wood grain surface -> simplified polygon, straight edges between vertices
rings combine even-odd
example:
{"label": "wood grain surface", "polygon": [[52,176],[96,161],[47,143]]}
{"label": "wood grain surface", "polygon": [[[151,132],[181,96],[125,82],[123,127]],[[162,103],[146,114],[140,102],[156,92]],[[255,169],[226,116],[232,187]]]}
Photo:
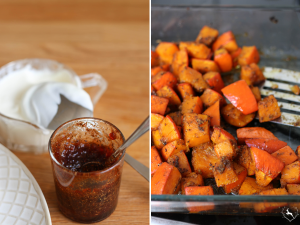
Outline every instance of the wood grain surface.
{"label": "wood grain surface", "polygon": [[[11,61],[26,58],[47,58],[59,61],[67,65],[80,75],[95,72],[99,73],[108,81],[108,88],[95,107],[94,116],[111,122],[117,126],[127,138],[149,114],[149,2],[142,0],[107,0],[103,1],[97,0],[42,0],[1,0],[0,5],[0,62],[1,66]],[[149,183],[127,164],[124,163],[122,180],[118,205],[114,213],[100,224],[149,224]],[[37,155],[14,152],[26,165],[38,182],[45,196],[51,214],[52,224],[77,224],[62,215],[57,208],[57,201],[49,157],[48,153]],[[149,132],[128,148],[127,152],[145,165],[149,166]]]}

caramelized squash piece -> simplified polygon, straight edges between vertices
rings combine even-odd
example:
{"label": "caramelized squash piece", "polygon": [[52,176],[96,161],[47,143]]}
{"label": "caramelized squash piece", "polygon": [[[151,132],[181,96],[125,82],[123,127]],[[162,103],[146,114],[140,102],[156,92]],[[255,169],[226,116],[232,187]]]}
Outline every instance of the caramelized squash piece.
{"label": "caramelized squash piece", "polygon": [[238,163],[243,166],[247,169],[247,172],[248,176],[251,176],[255,174],[256,166],[255,168],[255,163],[252,157],[251,153],[250,148],[244,145],[242,145],[241,147],[240,145],[240,150],[238,156],[236,160],[237,162]]}
{"label": "caramelized squash piece", "polygon": [[209,124],[213,127],[214,126],[220,126],[220,120],[221,122],[220,113],[220,101],[216,101],[215,103],[208,108],[203,112],[204,115],[208,115],[210,118],[211,124]]}
{"label": "caramelized squash piece", "polygon": [[180,83],[190,83],[195,90],[199,92],[201,92],[205,90],[205,89],[209,87],[208,85],[203,78],[201,73],[189,67],[185,67],[184,69],[180,71],[179,75],[179,79]]}
{"label": "caramelized squash piece", "polygon": [[202,186],[204,185],[204,181],[202,176],[199,174],[197,174],[194,172],[191,173],[186,175],[186,177],[182,178],[181,183],[181,194],[185,195],[185,188],[191,186]]}
{"label": "caramelized squash piece", "polygon": [[271,121],[280,117],[281,115],[280,108],[276,99],[273,95],[266,96],[263,100],[259,101],[258,106],[258,112],[259,120],[261,123]]}
{"label": "caramelized squash piece", "polygon": [[257,64],[253,63],[249,64],[251,65],[246,65],[242,66],[241,71],[240,79],[245,80],[248,85],[256,85],[264,81],[265,79],[265,78],[262,72],[258,66]]}
{"label": "caramelized squash piece", "polygon": [[261,100],[261,96],[260,91],[258,87],[250,86],[250,88],[257,102],[259,102]]}
{"label": "caramelized squash piece", "polygon": [[175,105],[177,106],[181,105],[181,101],[180,99],[174,90],[168,86],[165,86],[163,87],[156,92],[159,97],[161,97],[165,98],[169,100],[169,104],[171,105]]}
{"label": "caramelized squash piece", "polygon": [[224,48],[230,52],[233,52],[237,50],[238,49],[238,45],[237,44],[234,36],[232,32],[233,31],[227,31],[218,37],[216,41],[214,43],[212,47],[213,51],[216,51],[217,49]]}
{"label": "caramelized squash piece", "polygon": [[176,140],[169,143],[162,148],[161,153],[162,159],[165,161],[167,161],[169,157],[175,154],[181,152],[179,151],[183,151],[185,152],[189,151],[186,146],[184,140],[180,139],[178,140]]}
{"label": "caramelized squash piece", "polygon": [[177,126],[181,126],[182,125],[181,120],[182,118],[181,117],[182,115],[180,111],[175,111],[177,112],[173,112],[167,115],[170,116],[173,121],[174,121]]}
{"label": "caramelized squash piece", "polygon": [[236,139],[229,133],[225,130],[219,127],[214,127],[213,132],[211,137],[211,141],[212,140],[214,144],[216,144],[220,143],[224,141],[234,141],[232,142],[236,143]]}
{"label": "caramelized squash piece", "polygon": [[180,188],[181,175],[177,168],[165,162],[158,167],[151,180],[151,194],[155,195],[168,194],[176,194],[179,192]]}
{"label": "caramelized squash piece", "polygon": [[166,111],[169,101],[168,99],[160,97],[153,95],[151,95],[151,113],[155,113],[157,114],[164,115]]}
{"label": "caramelized squash piece", "polygon": [[233,62],[233,68],[235,68],[238,64],[238,58],[242,51],[242,48],[239,47],[238,49],[232,52],[231,51],[231,55]]}
{"label": "caramelized squash piece", "polygon": [[214,60],[217,64],[222,72],[227,72],[231,71],[233,67],[233,63],[231,55],[228,52],[225,48],[221,48],[217,50],[216,50],[214,54]]}
{"label": "caramelized squash piece", "polygon": [[225,87],[224,83],[220,74],[221,73],[215,72],[208,72],[203,75],[204,80],[207,82],[211,89],[221,94],[222,94],[221,89]]}
{"label": "caramelized squash piece", "polygon": [[298,184],[288,184],[287,183],[286,188],[289,194],[296,195],[300,195],[300,185]]}
{"label": "caramelized squash piece", "polygon": [[183,100],[191,97],[195,96],[195,93],[192,86],[190,85],[192,84],[186,83],[182,83],[177,85],[177,89],[181,96]]}
{"label": "caramelized squash piece", "polygon": [[151,175],[153,175],[156,171],[162,162],[161,158],[155,146],[152,146],[151,149]]}
{"label": "caramelized squash piece", "polygon": [[218,187],[222,187],[226,185],[231,184],[239,180],[234,170],[232,162],[225,158],[223,158],[223,159],[215,164],[213,171],[214,172],[214,176],[216,183],[216,184]]}
{"label": "caramelized squash piece", "polygon": [[215,29],[208,26],[204,26],[200,31],[196,39],[197,44],[198,43],[202,43],[206,45],[206,46],[210,46],[217,38],[219,33],[218,30]]}
{"label": "caramelized squash piece", "polygon": [[258,148],[267,152],[271,154],[288,145],[286,144],[288,143],[278,140],[263,138],[252,138],[250,139],[246,139],[245,142],[248,147],[253,147],[251,146]]}
{"label": "caramelized squash piece", "polygon": [[236,174],[238,178],[238,180],[236,182],[223,186],[225,193],[230,194],[228,193],[233,193],[237,194],[242,184],[247,176],[247,169],[244,167],[234,162],[233,163],[233,167]]}
{"label": "caramelized squash piece", "polygon": [[181,139],[181,136],[177,126],[176,125],[172,119],[167,115],[162,121],[159,126],[158,129],[158,130],[160,133],[164,143],[166,143],[166,144],[175,140]]}
{"label": "caramelized squash piece", "polygon": [[242,51],[238,58],[238,63],[240,66],[249,65],[253,63],[259,64],[258,63],[260,59],[259,54],[259,53],[256,47],[257,46],[243,46]]}
{"label": "caramelized squash piece", "polygon": [[189,162],[184,152],[182,151],[179,152],[174,154],[170,156],[169,157],[167,161],[170,165],[172,165],[178,169],[182,176],[183,177],[184,177],[192,172],[191,169]]}
{"label": "caramelized squash piece", "polygon": [[188,113],[183,115],[183,121],[182,119],[184,138],[185,142],[188,147],[194,147],[203,143],[211,141],[210,140],[210,135],[209,130],[210,124],[210,120],[208,116],[194,113]]}
{"label": "caramelized squash piece", "polygon": [[245,139],[254,138],[262,138],[273,139],[278,140],[278,138],[273,135],[273,133],[262,127],[247,127],[245,128],[241,128],[237,129],[237,132],[238,144],[240,144],[240,145],[245,143]]}
{"label": "caramelized squash piece", "polygon": [[202,101],[200,97],[196,96],[197,97],[191,97],[183,101],[181,107],[180,105],[181,112],[182,114],[191,113],[195,113],[199,114],[202,113],[203,109],[203,105]]}
{"label": "caramelized squash piece", "polygon": [[174,89],[177,83],[177,79],[172,73],[163,71],[156,74],[156,75],[151,78],[151,83],[153,87],[154,87],[156,91],[160,89],[165,86],[168,86]]}
{"label": "caramelized squash piece", "polygon": [[161,42],[156,48],[155,52],[159,55],[161,64],[169,64],[169,66],[172,62],[174,54],[179,50],[176,44],[175,43],[167,42]]}
{"label": "caramelized squash piece", "polygon": [[192,68],[196,70],[201,72],[202,73],[206,73],[211,71],[218,72],[221,70],[219,68],[215,61],[209,60],[200,59],[192,58],[191,63],[192,61]]}
{"label": "caramelized squash piece", "polygon": [[184,49],[175,53],[174,56],[171,67],[172,67],[172,71],[175,76],[178,76],[180,72],[183,68],[183,67],[187,67],[189,63],[189,60],[187,51]]}
{"label": "caramelized squash piece", "polygon": [[154,145],[157,149],[161,149],[167,144],[162,136],[159,131],[160,130],[153,130],[152,133],[151,138],[152,136],[152,141],[154,144]]}
{"label": "caramelized squash piece", "polygon": [[208,59],[209,55],[210,57],[211,52],[210,48],[209,48],[205,45],[200,43],[190,42],[180,42],[179,47],[180,50],[185,50],[187,51],[189,56],[193,58],[204,59]]}
{"label": "caramelized squash piece", "polygon": [[215,151],[217,156],[220,158],[226,157],[227,159],[231,160],[235,157],[237,152],[236,148],[237,148],[235,144],[232,142],[228,140],[221,142],[215,145],[214,148]]}
{"label": "caramelized squash piece", "polygon": [[280,183],[281,181],[281,185],[284,186],[287,184],[300,184],[300,162],[298,161],[297,161],[293,163],[285,166],[281,173],[282,173]]}
{"label": "caramelized squash piece", "polygon": [[272,189],[274,185],[270,184],[266,186],[261,186],[257,184],[255,178],[250,177],[246,177],[239,190],[239,195],[251,195],[258,194],[262,191]]}
{"label": "caramelized squash piece", "polygon": [[271,155],[280,160],[286,165],[288,165],[296,161],[298,158],[294,151],[288,146],[286,146],[282,148],[271,154]]}
{"label": "caramelized squash piece", "polygon": [[247,115],[245,115],[239,110],[231,104],[228,104],[221,109],[221,114],[225,121],[230,124],[237,127],[243,127],[245,126],[252,121],[255,117],[256,113],[251,113]]}
{"label": "caramelized squash piece", "polygon": [[220,102],[220,106],[223,106],[226,102],[223,96],[221,95],[217,92],[211,89],[207,88],[204,92],[200,97],[204,105],[204,107],[208,108],[209,107],[213,105],[216,101],[218,101]]}
{"label": "caramelized squash piece", "polygon": [[159,56],[155,51],[151,51],[151,68],[159,66]]}
{"label": "caramelized squash piece", "polygon": [[151,113],[151,130],[156,130],[161,122],[164,118],[165,117],[159,114]]}
{"label": "caramelized squash piece", "polygon": [[[210,202],[187,202],[186,204],[188,209],[190,213],[195,213],[204,211],[213,210],[214,208],[214,203]],[[190,186],[185,188],[185,194],[188,195],[214,195],[213,190],[211,186]]]}
{"label": "caramelized squash piece", "polygon": [[204,179],[208,178],[212,178],[214,177],[213,173],[213,169],[216,163],[220,161],[221,160],[217,157],[212,144],[211,142],[208,142],[197,146],[193,148],[191,162],[195,172],[198,174],[201,174]]}

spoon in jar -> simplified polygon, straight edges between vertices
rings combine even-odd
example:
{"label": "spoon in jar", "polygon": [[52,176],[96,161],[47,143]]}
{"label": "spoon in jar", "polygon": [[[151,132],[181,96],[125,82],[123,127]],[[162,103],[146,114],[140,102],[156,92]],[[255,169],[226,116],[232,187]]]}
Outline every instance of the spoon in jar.
{"label": "spoon in jar", "polygon": [[[112,164],[119,155],[123,153],[127,147],[128,147],[140,137],[149,130],[149,115],[143,122],[131,135],[111,156],[106,160],[105,165],[103,165],[99,162],[88,162],[84,164],[81,168],[82,173],[83,172],[89,172],[92,167],[93,172],[94,170],[100,170]],[[145,166],[127,154],[125,156],[125,161],[130,165],[146,179],[149,181],[149,168]]]}

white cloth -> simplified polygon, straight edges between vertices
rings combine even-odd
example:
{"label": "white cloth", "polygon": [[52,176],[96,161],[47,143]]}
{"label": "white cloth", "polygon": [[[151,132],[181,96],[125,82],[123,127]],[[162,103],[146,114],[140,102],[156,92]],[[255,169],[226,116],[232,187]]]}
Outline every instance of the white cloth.
{"label": "white cloth", "polygon": [[74,85],[69,83],[55,82],[45,82],[33,86],[27,91],[23,97],[21,110],[24,117],[27,117],[30,122],[46,129],[57,113],[59,106],[61,102],[61,95],[63,96],[71,102],[81,106],[93,112],[93,105],[90,96],[82,89]]}

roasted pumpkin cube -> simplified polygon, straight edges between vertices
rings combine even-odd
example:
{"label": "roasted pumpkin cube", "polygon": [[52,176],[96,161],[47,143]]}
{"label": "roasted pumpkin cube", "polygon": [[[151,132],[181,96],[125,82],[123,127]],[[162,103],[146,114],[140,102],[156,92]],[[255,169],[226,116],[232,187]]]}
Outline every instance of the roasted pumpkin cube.
{"label": "roasted pumpkin cube", "polygon": [[249,138],[251,139],[246,139],[245,142],[248,147],[253,147],[251,146],[258,148],[267,152],[271,154],[288,145],[287,144],[287,143],[280,140],[277,140],[265,138]]}
{"label": "roasted pumpkin cube", "polygon": [[211,71],[218,72],[221,70],[219,68],[215,61],[211,60],[207,60],[201,59],[192,58],[191,63],[192,61],[192,68],[196,70],[201,72],[202,73],[206,73]]}
{"label": "roasted pumpkin cube", "polygon": [[151,113],[151,130],[156,130],[158,127],[160,123],[164,118],[165,117],[159,114]]}
{"label": "roasted pumpkin cube", "polygon": [[159,166],[162,162],[161,158],[155,146],[152,146],[151,149],[151,175],[153,175],[155,173]]}
{"label": "roasted pumpkin cube", "polygon": [[256,183],[262,186],[266,186],[270,184],[270,183],[273,179],[273,178],[267,175],[263,172],[260,170],[256,169],[255,171]]}
{"label": "roasted pumpkin cube", "polygon": [[171,64],[173,59],[174,54],[179,50],[176,44],[175,43],[167,42],[162,42],[160,43],[159,43],[155,50],[157,53],[159,55],[161,64]]}
{"label": "roasted pumpkin cube", "polygon": [[212,178],[214,177],[213,173],[213,169],[216,163],[220,161],[221,160],[217,157],[213,147],[213,145],[210,141],[206,143],[202,144],[193,148],[191,162],[195,172],[198,174],[201,174],[204,179],[208,178]]}
{"label": "roasted pumpkin cube", "polygon": [[182,115],[180,111],[175,111],[177,112],[173,112],[167,115],[170,116],[177,126],[181,126],[182,125],[181,123],[182,117],[181,119]]}
{"label": "roasted pumpkin cube", "polygon": [[152,141],[154,145],[157,149],[161,149],[167,144],[162,136],[159,131],[160,130],[153,130],[152,133],[151,138],[152,136]]}
{"label": "roasted pumpkin cube", "polygon": [[180,107],[181,111],[182,114],[189,113],[195,113],[199,114],[202,113],[203,109],[203,105],[202,101],[200,97],[196,96],[197,97],[191,97],[187,99],[186,100],[185,98]]}
{"label": "roasted pumpkin cube", "polygon": [[157,52],[153,51],[151,51],[151,68],[159,66],[159,54],[158,56]]}
{"label": "roasted pumpkin cube", "polygon": [[266,186],[261,186],[258,184],[256,182],[255,178],[250,177],[246,177],[239,190],[239,195],[251,195],[258,194],[262,191],[272,189],[274,185],[270,184]]}
{"label": "roasted pumpkin cube", "polygon": [[225,158],[223,158],[218,162],[216,163],[213,170],[214,174],[214,179],[215,177],[216,184],[218,187],[222,187],[226,185],[231,184],[239,180],[234,170],[233,165],[231,161]]}
{"label": "roasted pumpkin cube", "polygon": [[265,79],[265,78],[262,72],[258,66],[257,64],[253,63],[249,64],[251,65],[246,65],[242,66],[241,71],[240,79],[245,80],[248,85],[256,85],[264,81]]}
{"label": "roasted pumpkin cube", "polygon": [[186,146],[184,140],[180,139],[173,141],[164,146],[161,151],[162,160],[167,161],[169,157],[175,154],[180,152],[181,151],[188,152],[189,150]]}
{"label": "roasted pumpkin cube", "polygon": [[186,67],[180,71],[179,75],[179,79],[180,83],[190,83],[195,90],[199,92],[201,92],[205,90],[205,89],[209,87],[208,85],[203,78],[201,73],[189,67]]}
{"label": "roasted pumpkin cube", "polygon": [[225,193],[230,194],[228,193],[233,193],[237,194],[242,184],[247,176],[247,169],[244,167],[234,162],[233,163],[233,167],[236,174],[238,178],[238,180],[236,182],[223,186]]}
{"label": "roasted pumpkin cube", "polygon": [[151,113],[155,113],[157,114],[164,115],[166,111],[169,101],[168,99],[160,97],[153,95],[151,95]]}
{"label": "roasted pumpkin cube", "polygon": [[261,96],[259,88],[254,86],[250,86],[250,88],[257,102],[259,102],[261,100]]}
{"label": "roasted pumpkin cube", "polygon": [[233,31],[227,31],[218,37],[216,41],[213,43],[212,47],[213,51],[216,51],[217,49],[224,48],[230,52],[233,52],[237,50],[238,49],[238,45],[237,44],[233,33],[231,32]]}
{"label": "roasted pumpkin cube", "polygon": [[158,130],[160,133],[164,143],[166,143],[166,144],[175,140],[181,139],[181,136],[179,131],[178,128],[173,120],[167,115],[162,121],[159,126],[158,129]]}
{"label": "roasted pumpkin cube", "polygon": [[195,94],[192,86],[190,85],[192,84],[186,83],[182,83],[177,85],[177,89],[181,96],[183,100],[191,97],[195,96]]}
{"label": "roasted pumpkin cube", "polygon": [[[256,203],[254,204],[254,208],[256,212],[261,213],[270,212],[271,210],[286,206],[288,205],[288,203],[282,202],[278,203],[266,202],[262,202],[260,203]],[[277,188],[279,189],[275,189],[265,190],[259,193],[259,195],[288,195],[288,193],[285,188]]]}
{"label": "roasted pumpkin cube", "polygon": [[185,142],[188,147],[194,147],[203,143],[210,141],[210,135],[209,130],[210,124],[210,120],[208,116],[194,113],[186,113],[188,114],[183,114],[183,121],[182,119],[184,138]]}
{"label": "roasted pumpkin cube", "polygon": [[288,146],[286,146],[282,148],[271,154],[271,155],[280,160],[286,165],[288,165],[296,161],[298,158],[294,151]]}
{"label": "roasted pumpkin cube", "polygon": [[211,50],[205,45],[201,43],[189,42],[180,42],[179,45],[179,49],[182,50],[187,50],[189,56],[193,58],[204,59],[208,59],[209,55],[211,54]]}
{"label": "roasted pumpkin cube", "polygon": [[242,51],[242,48],[239,47],[238,49],[232,52],[231,51],[231,55],[233,62],[233,67],[235,68],[238,64],[238,58]]}
{"label": "roasted pumpkin cube", "polygon": [[231,71],[233,67],[233,63],[231,55],[228,52],[225,48],[221,48],[217,50],[216,50],[214,54],[214,60],[217,64],[222,72],[227,72]]}
{"label": "roasted pumpkin cube", "polygon": [[240,145],[245,143],[245,139],[254,138],[262,138],[273,139],[278,140],[278,138],[274,136],[274,134],[268,130],[262,127],[244,127],[246,128],[241,128],[237,129],[237,132],[238,142]]}
{"label": "roasted pumpkin cube", "polygon": [[203,75],[204,80],[207,82],[211,89],[219,93],[221,93],[221,89],[225,87],[224,83],[221,76],[219,72],[208,72]]}
{"label": "roasted pumpkin cube", "polygon": [[179,105],[181,104],[181,100],[180,99],[174,90],[168,86],[165,86],[163,87],[156,92],[157,94],[157,96],[165,98],[169,100],[169,104],[172,105],[180,106]]}
{"label": "roasted pumpkin cube", "polygon": [[211,123],[211,127],[216,126],[220,126],[220,120],[221,122],[220,113],[220,101],[216,101],[215,103],[206,109],[203,113],[204,115],[208,115],[210,118]]}
{"label": "roasted pumpkin cube", "polygon": [[161,72],[163,72],[161,73],[169,71],[169,65],[165,65],[167,64],[160,66],[158,66],[151,68],[151,78],[157,74]]}
{"label": "roasted pumpkin cube", "polygon": [[232,141],[235,143],[236,143],[236,139],[229,133],[225,130],[219,127],[214,127],[213,130],[212,137],[211,135],[211,139],[215,145],[216,144],[217,144],[227,140]]}
{"label": "roasted pumpkin cube", "polygon": [[192,172],[191,169],[189,162],[184,152],[185,151],[180,151],[180,152],[173,154],[170,156],[168,158],[167,162],[172,165],[179,169],[180,174],[181,172],[182,177],[184,177]]}
{"label": "roasted pumpkin cube", "polygon": [[256,47],[257,46],[243,46],[242,51],[238,58],[238,63],[240,66],[249,65],[253,63],[259,64],[258,63],[260,59],[259,54],[259,53]]}
{"label": "roasted pumpkin cube", "polygon": [[151,180],[151,194],[155,195],[168,194],[176,194],[179,192],[180,188],[181,175],[177,168],[165,162],[158,167]]}
{"label": "roasted pumpkin cube", "polygon": [[252,113],[245,115],[232,104],[228,104],[221,109],[221,114],[225,121],[230,124],[237,127],[243,127],[245,126],[252,121],[255,117],[256,113]]}
{"label": "roasted pumpkin cube", "polygon": [[173,74],[169,72],[162,71],[160,72],[159,72],[151,78],[151,83],[153,87],[154,87],[156,91],[160,89],[165,86],[168,86],[172,88],[173,89],[175,88],[177,83],[177,79]]}
{"label": "roasted pumpkin cube", "polygon": [[287,183],[286,188],[289,194],[296,195],[300,195],[300,185],[298,184],[288,184]]}
{"label": "roasted pumpkin cube", "polygon": [[189,186],[185,188],[185,191],[186,195],[214,195],[213,190],[211,186]]}
{"label": "roasted pumpkin cube", "polygon": [[300,184],[300,162],[298,161],[297,161],[293,163],[285,166],[281,173],[281,179],[280,181],[282,186],[284,186],[287,184]]}
{"label": "roasted pumpkin cube", "polygon": [[232,159],[236,156],[237,151],[236,148],[237,148],[235,144],[228,140],[221,142],[215,145],[214,148],[215,151],[217,156],[220,158],[226,157],[227,158],[231,160]]}
{"label": "roasted pumpkin cube", "polygon": [[185,187],[194,186],[202,186],[204,185],[204,181],[202,176],[201,175],[194,172],[191,173],[186,175],[186,177],[182,178],[181,183],[181,194],[185,195]]}
{"label": "roasted pumpkin cube", "polygon": [[280,108],[276,99],[273,95],[271,95],[264,98],[264,99],[258,102],[258,112],[259,120],[261,123],[271,121],[280,117],[281,115]]}
{"label": "roasted pumpkin cube", "polygon": [[236,159],[236,162],[243,166],[247,169],[247,172],[248,176],[251,176],[255,174],[256,166],[255,168],[255,163],[252,157],[251,153],[250,148],[245,145],[241,145],[240,148],[238,156]]}
{"label": "roasted pumpkin cube", "polygon": [[197,44],[198,43],[202,43],[208,46],[210,46],[217,38],[219,33],[218,30],[215,29],[208,26],[204,26],[200,31],[196,39]]}
{"label": "roasted pumpkin cube", "polygon": [[203,103],[205,108],[207,108],[214,104],[217,100],[218,101],[220,102],[220,106],[222,106],[224,105],[226,101],[225,101],[224,97],[217,92],[211,89],[207,88],[204,92],[200,97]]}
{"label": "roasted pumpkin cube", "polygon": [[175,52],[171,67],[172,69],[173,74],[176,76],[178,76],[181,70],[184,66],[188,66],[189,62],[188,53],[186,50],[187,49],[185,49]]}

